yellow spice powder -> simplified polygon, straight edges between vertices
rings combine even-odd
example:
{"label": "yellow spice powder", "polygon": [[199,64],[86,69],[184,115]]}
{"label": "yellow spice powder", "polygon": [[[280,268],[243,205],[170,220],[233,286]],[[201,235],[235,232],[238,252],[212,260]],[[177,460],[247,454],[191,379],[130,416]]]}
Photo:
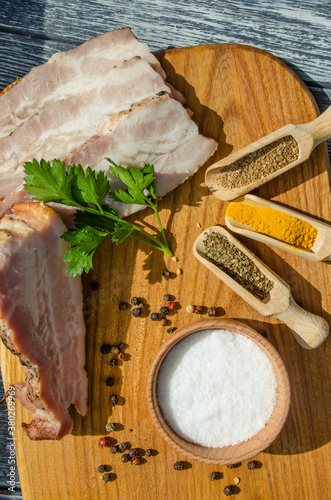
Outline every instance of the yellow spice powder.
{"label": "yellow spice powder", "polygon": [[303,220],[290,215],[267,207],[259,207],[239,202],[233,202],[228,205],[226,212],[226,216],[239,223],[247,225],[257,232],[274,238],[296,247],[306,249],[312,248],[317,235],[317,229],[310,224]]}

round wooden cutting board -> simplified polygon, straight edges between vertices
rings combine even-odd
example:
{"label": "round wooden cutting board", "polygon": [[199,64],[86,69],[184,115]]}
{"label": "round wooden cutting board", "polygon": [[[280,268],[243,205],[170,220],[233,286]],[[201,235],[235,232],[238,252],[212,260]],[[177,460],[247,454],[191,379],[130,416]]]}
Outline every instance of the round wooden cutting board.
{"label": "round wooden cutting board", "polygon": [[[211,499],[224,497],[223,490],[237,476],[241,480],[236,490],[242,500],[314,498],[310,494],[318,492],[318,498],[327,498],[331,489],[327,465],[330,455],[330,375],[331,343],[329,338],[319,349],[308,351],[299,346],[289,329],[275,319],[262,317],[193,257],[193,243],[204,227],[224,222],[225,203],[210,195],[204,183],[205,165],[193,177],[160,201],[161,218],[178,262],[132,239],[118,246],[106,240],[96,253],[93,271],[83,277],[87,341],[87,367],[89,378],[89,414],[85,419],[72,411],[75,423],[73,434],[57,442],[30,442],[21,429],[21,421],[31,421],[31,416],[16,403],[17,431],[16,450],[23,495],[27,500],[126,499],[133,500]],[[179,326],[199,318],[185,311],[188,304],[216,306],[222,317],[238,319],[257,330],[263,329],[284,360],[291,381],[292,395],[290,412],[283,431],[271,446],[256,457],[263,466],[251,472],[245,463],[235,469],[190,461],[184,471],[174,471],[173,464],[179,460],[187,460],[167,444],[154,428],[147,404],[146,387],[150,367],[163,342],[168,338],[167,328]],[[212,137],[219,142],[218,151],[209,164],[289,123],[299,124],[310,121],[318,115],[316,104],[304,84],[281,62],[266,52],[246,46],[223,44],[169,50],[158,55],[170,82],[183,93],[202,134]],[[330,215],[329,164],[326,145],[322,144],[315,149],[310,160],[256,190],[259,196],[274,200],[327,221]],[[291,286],[293,296],[307,310],[323,317],[330,323],[330,264],[314,263],[254,241],[241,239],[244,244]],[[120,454],[112,455],[108,448],[98,447],[98,441],[108,421],[118,424],[117,431],[111,434],[114,442],[129,441],[133,447],[156,450],[155,456],[148,458],[142,453],[143,460],[139,466],[121,462]],[[1,346],[1,366],[5,387],[23,379],[24,372],[17,359]],[[171,313],[166,327],[150,320],[149,315],[164,305],[164,293],[174,295],[178,308]],[[104,343],[116,344],[120,342],[126,343],[124,363],[116,367],[109,366],[110,355],[101,355],[100,346]],[[118,304],[122,301],[130,302],[132,295],[142,298],[144,306],[141,318],[133,318],[129,310],[119,311]],[[101,464],[111,464],[115,480],[105,485],[96,469]],[[148,209],[136,215],[135,219],[155,227],[157,221]],[[119,404],[112,410],[108,400],[111,394],[119,395]],[[209,481],[211,471],[221,471],[222,479]],[[108,388],[105,381],[110,375],[115,378],[115,387]],[[170,270],[170,279],[166,280],[161,276],[164,269]],[[95,280],[100,285],[96,291],[90,287]]]}

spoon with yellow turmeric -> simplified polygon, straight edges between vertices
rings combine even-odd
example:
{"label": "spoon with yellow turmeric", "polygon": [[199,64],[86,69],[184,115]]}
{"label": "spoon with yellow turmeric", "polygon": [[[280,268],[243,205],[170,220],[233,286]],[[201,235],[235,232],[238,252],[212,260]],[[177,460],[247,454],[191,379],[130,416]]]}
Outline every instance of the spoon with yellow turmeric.
{"label": "spoon with yellow turmeric", "polygon": [[305,258],[314,262],[318,262],[331,259],[331,225],[319,221],[311,217],[304,215],[273,202],[268,201],[253,195],[245,195],[229,203],[226,210],[225,221],[228,228],[232,231],[245,236]]}
{"label": "spoon with yellow turmeric", "polygon": [[294,125],[290,124],[277,130],[219,161],[212,165],[207,169],[205,178],[207,186],[214,196],[222,200],[231,200],[249,192],[308,159],[316,146],[327,139],[331,138],[331,105],[327,110],[314,120],[306,124]]}

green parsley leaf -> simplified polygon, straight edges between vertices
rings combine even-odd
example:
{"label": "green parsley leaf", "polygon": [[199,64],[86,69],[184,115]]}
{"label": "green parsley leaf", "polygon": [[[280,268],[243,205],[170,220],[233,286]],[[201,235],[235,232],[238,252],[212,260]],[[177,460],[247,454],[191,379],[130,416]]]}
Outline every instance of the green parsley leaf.
{"label": "green parsley leaf", "polygon": [[62,239],[70,244],[71,248],[66,253],[64,258],[65,262],[69,262],[67,269],[71,276],[81,275],[83,271],[87,272],[93,268],[92,258],[96,249],[107,235],[107,232],[103,232],[89,226],[86,226],[81,229],[72,230],[67,232],[62,235]]}
{"label": "green parsley leaf", "polygon": [[72,189],[72,185],[75,175],[71,169],[67,171],[64,163],[57,159],[54,159],[51,168],[50,162],[46,162],[43,158],[39,163],[35,158],[32,162],[25,162],[24,171],[27,175],[24,179],[25,183],[24,186],[27,192],[32,195],[39,201],[44,202],[58,202],[67,205],[73,205]]}
{"label": "green parsley leaf", "polygon": [[121,243],[129,236],[130,236],[133,231],[133,228],[124,225],[120,223],[116,223],[114,231],[112,233],[112,241],[117,244]]}
{"label": "green parsley leaf", "polygon": [[146,164],[142,169],[138,169],[131,167],[124,168],[118,165],[110,159],[106,159],[112,164],[109,168],[112,173],[120,180],[128,186],[128,190],[124,191],[120,189],[116,192],[110,192],[109,195],[112,199],[125,203],[134,203],[146,205],[150,204],[148,197],[144,192],[146,190],[151,194],[153,198],[156,198],[155,193],[155,185],[154,166]]}
{"label": "green parsley leaf", "polygon": [[97,174],[88,166],[85,172],[79,163],[78,166],[72,165],[68,167],[68,171],[71,170],[75,175],[73,183],[73,192],[75,200],[79,201],[80,204],[88,204],[90,203],[100,207],[103,200],[108,193],[109,189],[109,181],[104,172],[100,171]]}

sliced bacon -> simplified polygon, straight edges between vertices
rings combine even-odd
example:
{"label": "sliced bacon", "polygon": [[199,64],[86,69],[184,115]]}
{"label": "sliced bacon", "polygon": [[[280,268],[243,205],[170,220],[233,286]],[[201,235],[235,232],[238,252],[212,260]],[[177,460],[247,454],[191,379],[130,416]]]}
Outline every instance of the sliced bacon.
{"label": "sliced bacon", "polygon": [[[110,178],[112,190],[125,187],[109,172],[109,163],[105,157],[109,157],[116,163],[123,166],[143,167],[145,163],[153,164],[155,169],[157,193],[160,198],[182,183],[213,155],[217,147],[217,142],[199,134],[198,128],[181,104],[167,94],[143,100],[143,101],[134,105],[130,109],[117,114],[102,127],[99,134],[91,138],[81,147],[65,158],[67,165],[79,163],[85,167],[89,165],[97,171],[104,170]],[[126,216],[143,208],[141,205],[130,205],[114,202],[110,199],[106,199],[105,203],[115,206],[121,216]]]}
{"label": "sliced bacon", "polygon": [[99,77],[97,86],[89,91],[49,105],[15,129],[10,136],[0,138],[0,196],[7,196],[23,182],[23,164],[33,158],[51,160],[55,157],[62,157],[83,144],[87,139],[96,134],[101,126],[112,116],[147,97],[151,97],[158,93],[169,91],[160,75],[146,62],[137,57],[120,63],[118,67],[113,68],[107,75]]}
{"label": "sliced bacon", "polygon": [[100,76],[106,76],[117,65],[123,61],[138,56],[150,64],[165,79],[165,74],[161,66],[146,44],[137,40],[129,28],[123,28],[108,32],[93,38],[78,46],[68,51],[54,54],[47,63],[34,68],[14,86],[4,94],[0,96],[0,114],[1,118],[0,131],[0,137],[6,136],[24,121],[51,104],[90,90],[96,87]]}
{"label": "sliced bacon", "polygon": [[23,428],[31,439],[60,439],[71,431],[73,423],[67,411],[72,403],[83,416],[87,411],[87,377],[85,369],[85,325],[83,315],[83,306],[81,281],[79,277],[72,278],[66,270],[63,259],[68,246],[60,237],[66,229],[60,218],[54,210],[43,204],[34,202],[17,204],[12,207],[12,215],[1,218],[0,223],[0,333],[4,343],[13,353],[18,355],[21,361],[27,368],[26,380],[15,385],[16,396],[33,415],[34,419],[30,424],[23,424]]}

